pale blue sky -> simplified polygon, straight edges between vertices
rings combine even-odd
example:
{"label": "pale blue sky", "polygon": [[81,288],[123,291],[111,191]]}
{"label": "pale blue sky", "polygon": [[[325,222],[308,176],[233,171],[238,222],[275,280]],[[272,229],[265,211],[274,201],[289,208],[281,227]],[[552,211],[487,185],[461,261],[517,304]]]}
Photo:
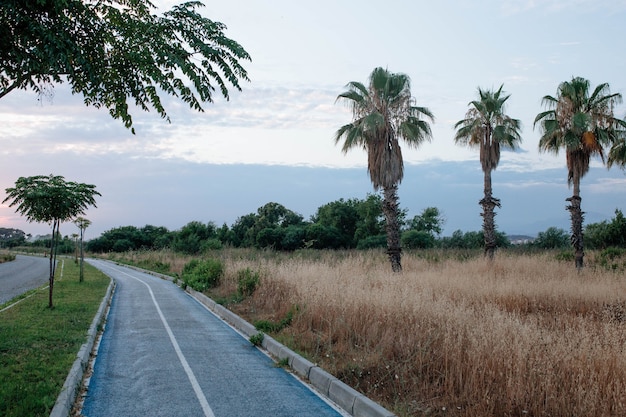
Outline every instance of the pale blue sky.
{"label": "pale blue sky", "polygon": [[[98,199],[98,208],[86,214],[93,221],[88,238],[116,226],[154,224],[176,229],[193,220],[228,224],[272,200],[308,217],[321,205],[339,198],[364,198],[372,189],[365,170],[366,158],[361,150],[344,155],[332,140],[335,131],[350,120],[349,110],[334,101],[349,80],[365,81],[376,65],[410,75],[417,104],[429,107],[436,117],[433,141],[416,150],[404,150],[407,172],[400,191],[400,204],[414,216],[427,206],[438,206],[447,216],[445,235],[457,229],[480,230],[479,200],[482,196],[482,178],[476,152],[453,145],[453,124],[463,117],[478,88],[503,87],[509,95],[508,114],[523,121],[523,142],[521,151],[503,153],[499,169],[493,174],[494,194],[504,203],[495,221],[507,233],[536,233],[551,225],[568,228],[564,199],[572,193],[567,189],[564,157],[537,153],[538,133],[531,124],[541,108],[541,96],[555,94],[558,83],[578,75],[589,79],[593,86],[608,81],[612,91],[626,94],[626,58],[621,50],[626,34],[626,0],[460,1],[320,1],[312,2],[247,0],[226,2],[207,2],[203,14],[228,26],[226,34],[240,42],[253,57],[246,65],[252,82],[243,84],[243,92],[232,94],[231,100],[206,105],[206,113],[198,114],[171,100],[166,100],[172,121],[170,125],[154,114],[135,114],[137,135],[133,136],[105,111],[84,107],[80,97],[69,94],[64,86],[57,86],[54,100],[40,104],[33,92],[14,92],[0,100],[0,120],[5,128],[0,138],[0,196],[20,176],[55,173],[71,180],[96,184],[103,196]],[[626,178],[622,170],[606,170],[596,162],[582,184],[583,209],[589,222],[612,217],[615,208],[626,209]],[[0,227],[16,227],[34,234],[47,232],[48,226],[29,224],[4,205],[0,209]],[[61,233],[73,233],[73,225],[64,225]],[[626,116],[626,105],[617,109],[618,117]],[[160,7],[174,2],[155,1]]]}

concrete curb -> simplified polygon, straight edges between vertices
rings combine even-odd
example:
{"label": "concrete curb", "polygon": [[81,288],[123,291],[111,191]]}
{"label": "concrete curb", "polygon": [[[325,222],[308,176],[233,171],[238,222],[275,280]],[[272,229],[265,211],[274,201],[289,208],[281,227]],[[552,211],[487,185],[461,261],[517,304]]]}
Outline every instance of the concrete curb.
{"label": "concrete curb", "polygon": [[87,333],[87,340],[81,347],[66,379],[49,417],[65,417],[69,416],[77,395],[79,389],[82,383],[83,376],[89,362],[91,352],[93,348],[98,331],[98,327],[103,320],[112,296],[115,284],[112,279],[104,297]]}
{"label": "concrete curb", "polygon": [[[309,381],[312,386],[321,394],[328,398],[354,417],[397,417],[393,413],[378,404],[339,380],[319,367],[278,342],[268,335],[264,335],[262,346],[268,353],[280,361],[287,359],[290,367],[295,374]],[[190,288],[185,290],[193,297],[212,311],[219,317],[234,327],[246,336],[250,337],[259,333],[254,326],[224,307],[216,303],[205,295]]]}

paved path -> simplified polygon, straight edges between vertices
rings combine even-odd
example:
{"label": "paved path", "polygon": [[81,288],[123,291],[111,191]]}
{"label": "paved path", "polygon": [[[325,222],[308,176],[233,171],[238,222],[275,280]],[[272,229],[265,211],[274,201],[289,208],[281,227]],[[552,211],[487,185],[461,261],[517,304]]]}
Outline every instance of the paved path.
{"label": "paved path", "polygon": [[273,361],[248,341],[171,282],[107,262],[90,260],[92,264],[116,280],[117,285],[82,412],[86,417],[113,416],[150,416],[263,417],[303,417],[346,416],[315,394],[305,385],[285,370],[276,366]]}
{"label": "paved path", "polygon": [[17,255],[15,261],[5,262],[0,264],[0,305],[30,290],[41,286],[48,283],[49,275],[49,259],[42,257]]}

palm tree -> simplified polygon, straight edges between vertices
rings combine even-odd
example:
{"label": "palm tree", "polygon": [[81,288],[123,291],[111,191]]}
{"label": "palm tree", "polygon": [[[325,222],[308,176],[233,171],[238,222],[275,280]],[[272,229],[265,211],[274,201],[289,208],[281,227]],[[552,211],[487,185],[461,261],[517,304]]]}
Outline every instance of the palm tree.
{"label": "palm tree", "polygon": [[479,148],[481,165],[484,176],[484,197],[478,202],[483,208],[483,231],[485,246],[485,254],[489,259],[493,259],[496,247],[495,214],[495,207],[501,207],[500,200],[492,196],[492,185],[491,172],[496,169],[499,163],[501,149],[515,149],[522,140],[520,134],[521,124],[519,120],[511,118],[505,114],[505,103],[511,95],[503,95],[502,86],[496,91],[478,89],[479,100],[471,101],[468,105],[472,107],[467,112],[464,119],[456,123],[454,127],[457,131],[455,135],[455,143],[471,147]]}
{"label": "palm tree", "polygon": [[570,81],[562,82],[558,88],[556,97],[548,96],[543,97],[542,104],[549,109],[537,115],[533,125],[540,124],[542,134],[539,144],[540,151],[558,153],[561,148],[565,149],[568,172],[568,185],[573,186],[573,195],[565,200],[571,204],[566,207],[571,216],[571,242],[575,252],[575,264],[578,270],[583,267],[584,250],[582,226],[585,214],[581,211],[580,180],[588,172],[591,156],[599,156],[604,163],[605,147],[613,145],[614,152],[610,154],[609,164],[615,162],[619,163],[619,144],[623,143],[626,132],[626,122],[615,118],[613,108],[623,100],[620,94],[611,94],[608,83],[599,84],[590,95],[590,81],[580,77],[575,77]]}
{"label": "palm tree", "polygon": [[410,79],[406,74],[392,73],[380,67],[374,69],[370,75],[368,86],[354,81],[347,84],[347,90],[336,98],[348,103],[353,113],[353,121],[341,127],[335,134],[335,144],[344,139],[342,150],[345,154],[352,148],[361,147],[368,153],[368,172],[375,190],[383,189],[383,211],[386,222],[387,244],[387,253],[394,273],[401,271],[400,225],[398,219],[399,210],[397,190],[404,173],[403,159],[399,141],[401,138],[411,147],[416,147],[432,137],[430,126],[427,121],[420,119],[421,114],[434,123],[434,117],[426,107],[416,107],[410,89]]}

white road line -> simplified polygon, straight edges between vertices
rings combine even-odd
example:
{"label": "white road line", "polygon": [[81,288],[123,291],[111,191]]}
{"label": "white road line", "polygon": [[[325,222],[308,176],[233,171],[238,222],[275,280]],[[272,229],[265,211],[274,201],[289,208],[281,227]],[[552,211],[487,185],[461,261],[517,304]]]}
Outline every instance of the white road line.
{"label": "white road line", "polygon": [[179,345],[166,319],[163,314],[151,288],[148,284],[140,279],[120,270],[116,270],[116,271],[128,276],[144,284],[148,289],[158,313],[165,328],[172,344],[183,367],[204,412],[205,417],[215,417],[215,416],[194,374],[181,350]]}

